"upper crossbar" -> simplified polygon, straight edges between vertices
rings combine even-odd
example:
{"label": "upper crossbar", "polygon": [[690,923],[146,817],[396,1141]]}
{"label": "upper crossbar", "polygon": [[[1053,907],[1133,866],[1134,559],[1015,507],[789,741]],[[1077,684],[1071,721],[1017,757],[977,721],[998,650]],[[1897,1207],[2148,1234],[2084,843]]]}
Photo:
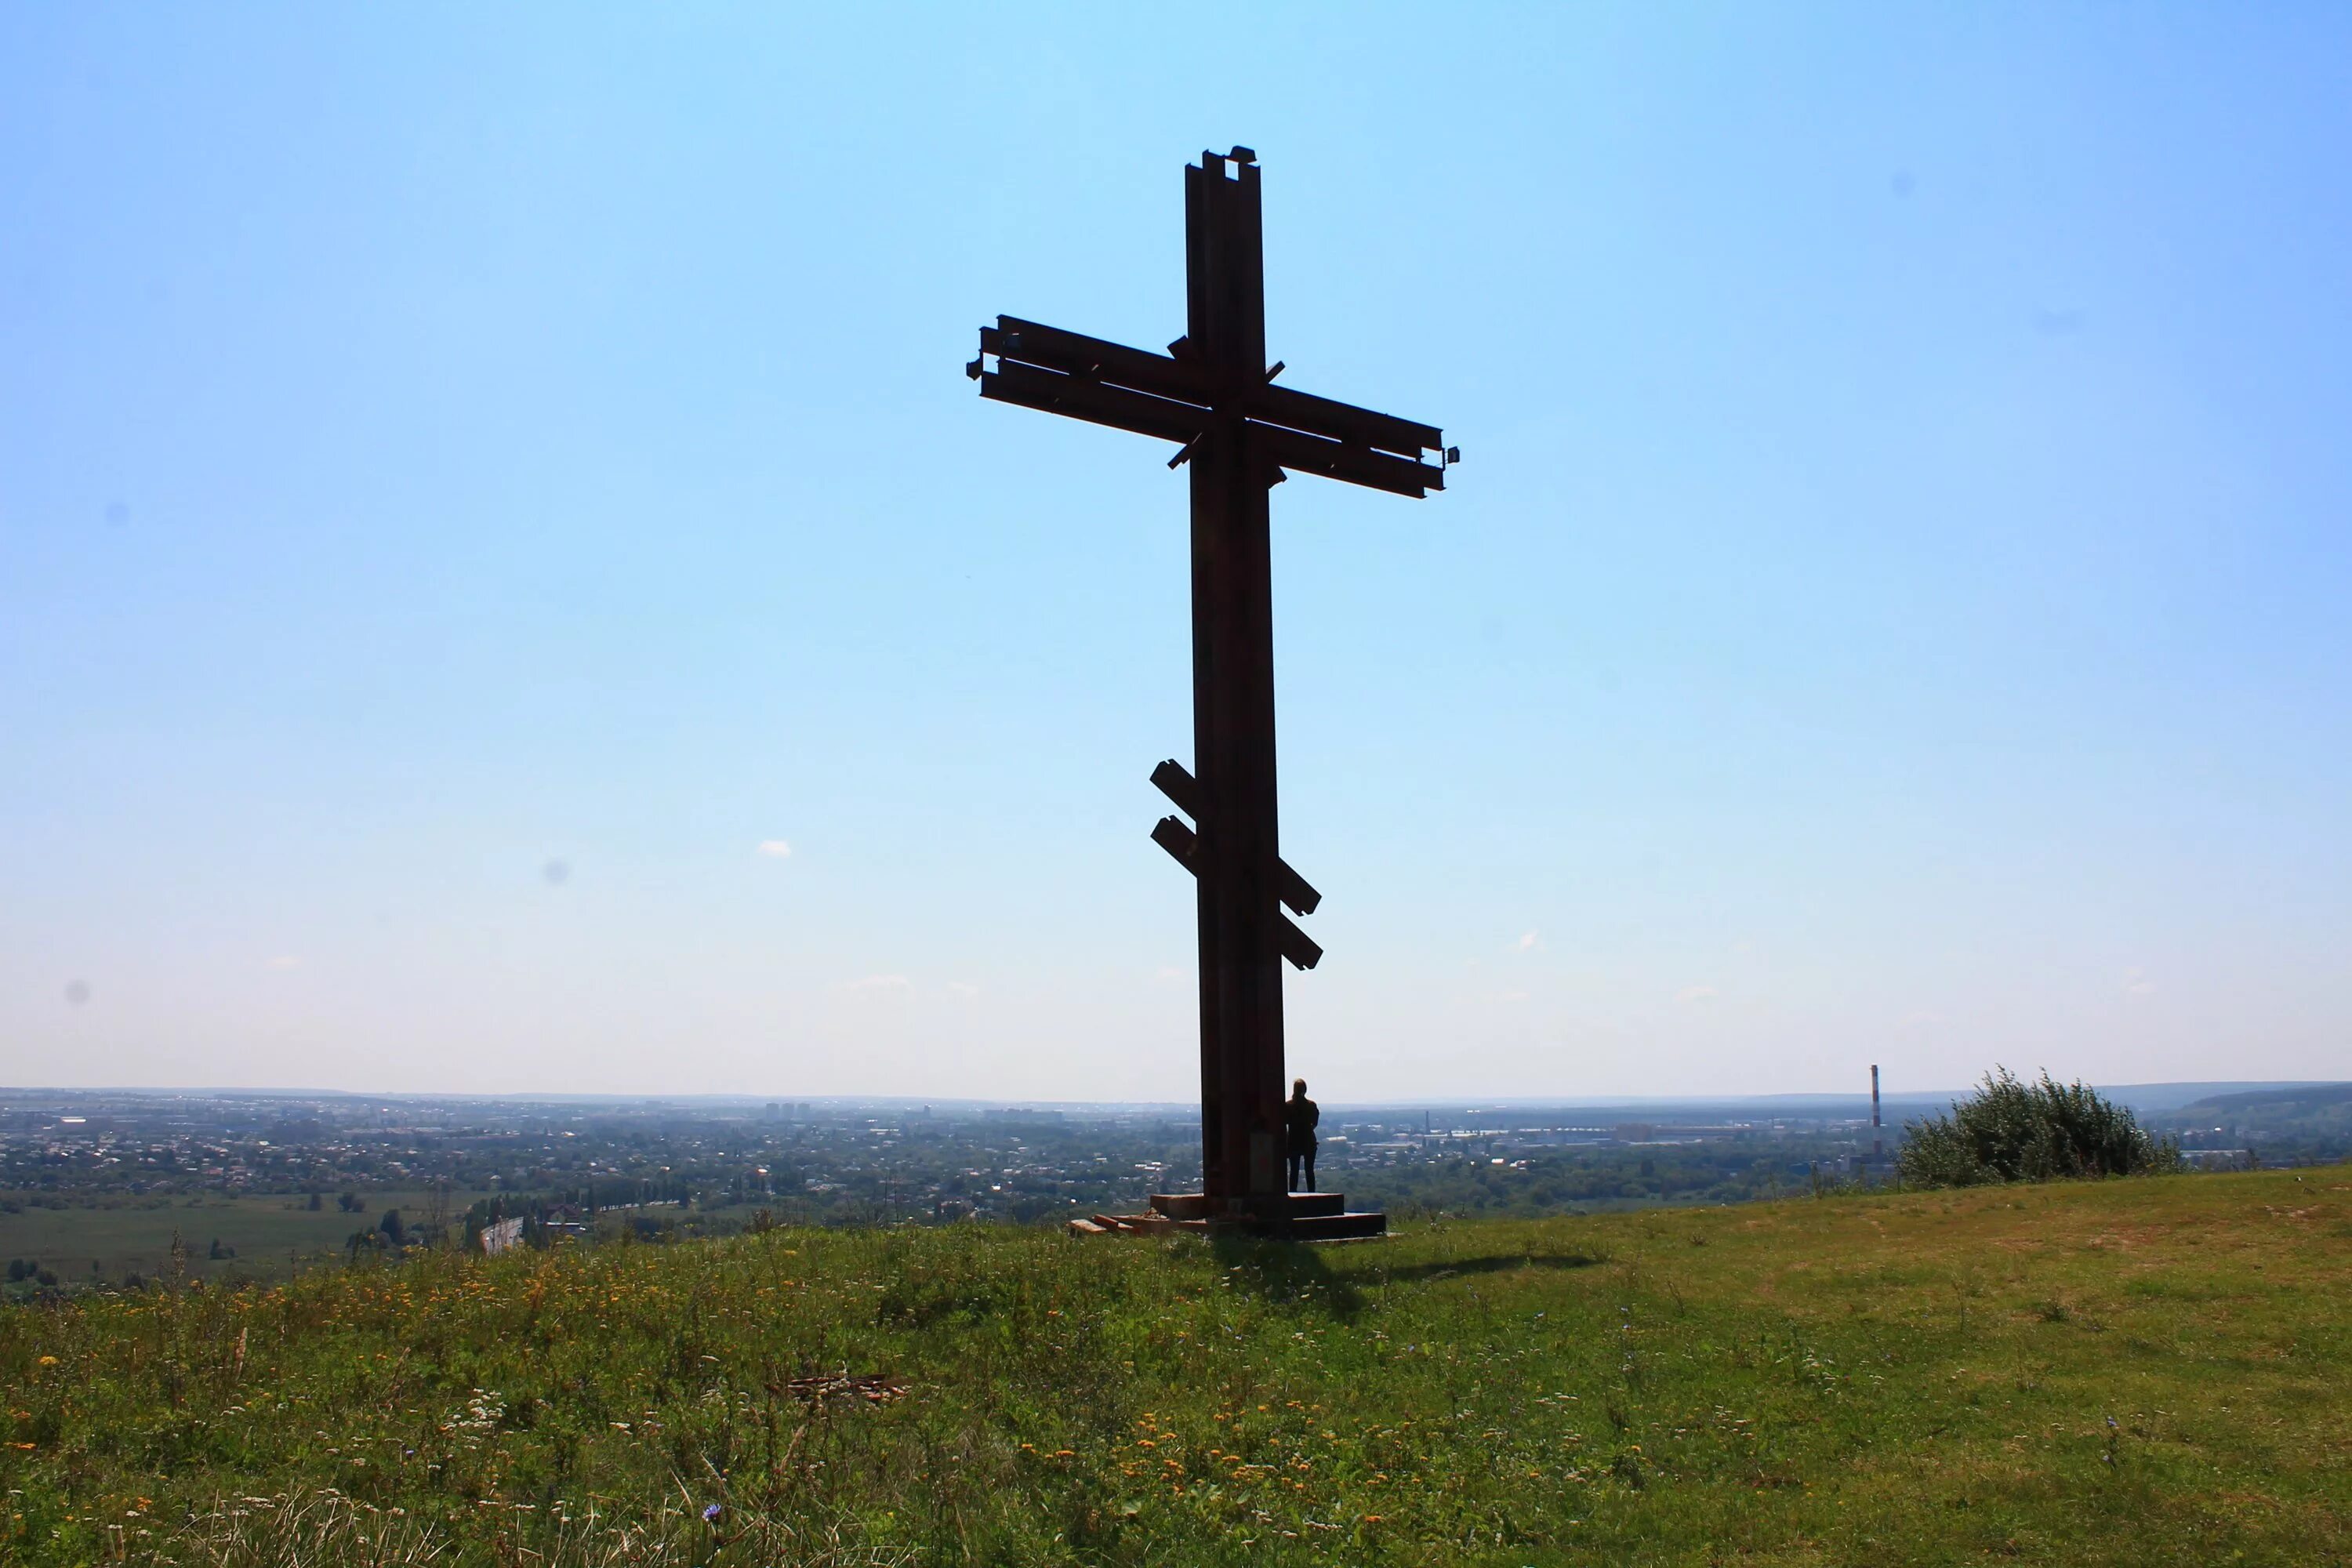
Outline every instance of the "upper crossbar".
{"label": "upper crossbar", "polygon": [[1416,498],[1444,487],[1444,468],[1420,461],[1422,452],[1444,450],[1440,429],[1255,380],[1234,384],[1202,361],[1133,348],[1005,315],[981,330],[982,358],[969,367],[985,397],[1019,404],[1182,443],[1197,438],[1219,415],[1238,415],[1257,437],[1257,444],[1274,463],[1295,471],[1318,474]]}

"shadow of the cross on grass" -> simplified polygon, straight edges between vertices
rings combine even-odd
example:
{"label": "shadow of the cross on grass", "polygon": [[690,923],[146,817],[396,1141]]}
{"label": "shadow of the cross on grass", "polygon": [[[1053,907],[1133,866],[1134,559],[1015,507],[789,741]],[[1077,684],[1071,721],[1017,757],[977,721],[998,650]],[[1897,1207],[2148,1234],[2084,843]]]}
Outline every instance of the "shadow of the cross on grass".
{"label": "shadow of the cross on grass", "polygon": [[1433,1260],[1392,1267],[1374,1257],[1350,1248],[1342,1269],[1332,1268],[1335,1255],[1323,1245],[1223,1234],[1210,1240],[1212,1254],[1223,1266],[1234,1288],[1267,1301],[1322,1311],[1341,1321],[1353,1320],[1367,1305],[1361,1287],[1434,1281],[1452,1277],[1489,1274],[1519,1269],[1569,1269],[1593,1267],[1608,1260],[1592,1253],[1502,1253]]}
{"label": "shadow of the cross on grass", "polygon": [[1580,1252],[1560,1254],[1506,1254],[1434,1260],[1379,1270],[1385,1282],[1406,1282],[1441,1279],[1451,1276],[1495,1273],[1517,1269],[1566,1269],[1593,1267],[1607,1261],[1604,1256]]}
{"label": "shadow of the cross on grass", "polygon": [[1234,1288],[1267,1301],[1322,1311],[1340,1321],[1351,1320],[1365,1307],[1364,1299],[1351,1278],[1330,1268],[1324,1251],[1314,1244],[1230,1234],[1214,1234],[1209,1243],[1213,1257],[1224,1267]]}

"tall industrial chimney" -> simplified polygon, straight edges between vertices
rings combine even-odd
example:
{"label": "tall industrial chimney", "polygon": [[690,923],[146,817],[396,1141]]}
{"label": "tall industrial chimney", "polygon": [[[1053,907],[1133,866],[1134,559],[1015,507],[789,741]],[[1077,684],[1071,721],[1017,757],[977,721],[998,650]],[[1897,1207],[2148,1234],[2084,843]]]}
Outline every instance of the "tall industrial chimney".
{"label": "tall industrial chimney", "polygon": [[1880,1070],[1877,1064],[1872,1064],[1871,1070],[1874,1143],[1873,1157],[1874,1161],[1883,1158],[1883,1143],[1881,1136],[1880,1082]]}

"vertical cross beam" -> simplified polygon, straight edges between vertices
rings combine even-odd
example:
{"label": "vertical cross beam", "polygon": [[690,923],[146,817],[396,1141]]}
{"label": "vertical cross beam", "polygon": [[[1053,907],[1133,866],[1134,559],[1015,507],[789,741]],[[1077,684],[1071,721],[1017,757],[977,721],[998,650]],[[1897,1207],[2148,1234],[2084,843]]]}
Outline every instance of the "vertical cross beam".
{"label": "vertical cross beam", "polygon": [[1255,452],[1241,411],[1265,376],[1260,173],[1255,164],[1209,154],[1187,171],[1188,326],[1183,353],[1205,369],[1219,392],[1217,410],[1190,458],[1195,755],[1200,785],[1198,911],[1204,1193],[1212,1211],[1276,1219],[1286,1213],[1283,1150],[1284,1050],[1282,978],[1275,930],[1278,847],[1268,488],[1280,472]]}
{"label": "vertical cross beam", "polygon": [[1313,968],[1321,950],[1276,909],[1278,900],[1307,915],[1320,896],[1279,858],[1268,490],[1288,469],[1417,498],[1444,488],[1445,470],[1460,457],[1437,428],[1275,385],[1265,358],[1260,175],[1254,153],[1240,147],[1186,169],[1188,331],[1164,356],[1005,315],[981,330],[981,356],[965,365],[983,396],[1179,443],[1171,468],[1190,463],[1195,778],[1171,759],[1153,771],[1152,782],[1199,825],[1197,833],[1170,816],[1150,836],[1196,877],[1204,1179],[1200,1211],[1280,1228],[1289,1216],[1283,1167],[1285,1067],[1281,962]]}

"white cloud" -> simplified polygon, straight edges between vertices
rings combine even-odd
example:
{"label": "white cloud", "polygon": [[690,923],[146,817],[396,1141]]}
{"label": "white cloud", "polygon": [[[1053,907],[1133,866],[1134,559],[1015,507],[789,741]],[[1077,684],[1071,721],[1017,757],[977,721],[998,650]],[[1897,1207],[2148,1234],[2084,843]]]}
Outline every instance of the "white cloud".
{"label": "white cloud", "polygon": [[1522,953],[1534,950],[1539,943],[1539,934],[1538,931],[1531,929],[1522,934],[1512,945],[1510,951]]}
{"label": "white cloud", "polygon": [[911,977],[899,973],[875,973],[846,983],[840,988],[852,992],[903,991],[912,986]]}
{"label": "white cloud", "polygon": [[2140,996],[2153,994],[2157,989],[2156,984],[2146,976],[2144,971],[2138,968],[2133,968],[2126,972],[2123,989],[2126,995]]}
{"label": "white cloud", "polygon": [[278,954],[270,957],[265,961],[265,966],[272,970],[286,971],[300,967],[302,961],[299,956],[290,954]]}
{"label": "white cloud", "polygon": [[1523,990],[1507,990],[1497,994],[1496,999],[1505,1003],[1516,1003],[1524,1002],[1529,999],[1529,992]]}
{"label": "white cloud", "polygon": [[754,853],[761,857],[778,858],[789,858],[793,852],[791,843],[782,839],[768,839],[760,842],[755,847]]}
{"label": "white cloud", "polygon": [[1712,984],[1701,983],[1685,987],[1676,994],[1675,999],[1679,1004],[1691,1005],[1712,999],[1718,994],[1717,988]]}
{"label": "white cloud", "polygon": [[981,988],[976,984],[971,983],[956,981],[947,983],[947,990],[957,996],[972,997],[979,995]]}

